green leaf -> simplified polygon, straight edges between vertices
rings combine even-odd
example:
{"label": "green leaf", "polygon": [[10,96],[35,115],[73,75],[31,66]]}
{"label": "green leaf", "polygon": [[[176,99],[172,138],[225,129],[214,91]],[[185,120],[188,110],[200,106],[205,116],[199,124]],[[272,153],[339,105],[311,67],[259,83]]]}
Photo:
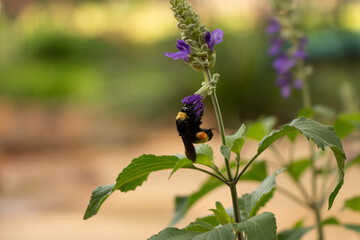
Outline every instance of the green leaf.
{"label": "green leaf", "polygon": [[356,165],[360,165],[360,154],[358,155],[354,158],[352,160],[348,161],[348,165],[347,163],[346,168],[348,168]]}
{"label": "green leaf", "polygon": [[195,192],[188,196],[176,197],[175,202],[176,207],[175,208],[175,214],[173,218],[170,223],[171,226],[177,223],[195,203],[205,195],[215,189],[223,185],[223,183],[217,179],[212,177],[209,177],[207,181],[201,186],[199,190]]}
{"label": "green leaf", "polygon": [[360,129],[360,113],[358,112],[354,112],[356,113],[350,113],[340,114],[336,120],[334,124],[334,127],[337,134],[342,138],[348,136],[353,131],[357,128],[358,129]]}
{"label": "green leaf", "polygon": [[231,151],[238,155],[240,154],[242,148],[245,143],[245,139],[243,138],[240,138],[236,139],[233,143],[232,148],[231,146]]}
{"label": "green leaf", "polygon": [[[236,154],[240,154],[240,152],[245,141],[245,135],[246,127],[243,123],[242,125],[237,132],[233,135],[231,135],[225,136],[226,142],[226,146],[230,147],[230,150]],[[229,150],[225,149],[223,149],[227,151]]]}
{"label": "green leaf", "polygon": [[302,160],[295,161],[290,163],[287,167],[288,172],[296,181],[300,181],[299,180],[302,174],[311,164],[311,160],[309,159],[300,159]]}
{"label": "green leaf", "polygon": [[360,129],[360,112],[354,112],[352,113],[344,113],[339,115],[338,118],[339,119],[344,120],[342,121],[346,121],[350,123],[356,127],[356,128]]}
{"label": "green leaf", "polygon": [[204,233],[202,232],[207,232],[213,229],[214,229],[214,227],[213,225],[206,222],[200,220],[196,220],[196,221],[191,223],[186,227],[185,228],[186,231],[199,232]]}
{"label": "green leaf", "polygon": [[216,209],[210,209],[214,214],[218,221],[221,225],[225,225],[231,223],[230,217],[228,215],[225,209],[221,203],[217,201],[216,204]]}
{"label": "green leaf", "polygon": [[229,135],[225,136],[226,141],[226,145],[230,146],[230,147],[232,146],[234,141],[239,138],[244,138],[246,129],[246,127],[243,123],[241,126],[235,134],[231,135]]}
{"label": "green leaf", "polygon": [[252,163],[250,168],[242,175],[240,179],[243,181],[244,180],[262,181],[267,177],[266,162],[264,161],[256,161]]}
{"label": "green leaf", "polygon": [[102,204],[110,195],[113,191],[113,187],[116,185],[114,184],[110,185],[101,186],[97,187],[92,193],[91,197],[90,202],[87,207],[85,214],[83,218],[85,220],[96,214],[98,211],[98,210]]}
{"label": "green leaf", "polygon": [[327,119],[331,119],[334,118],[335,114],[334,110],[326,106],[318,104],[313,107],[316,114],[316,115],[321,116]]}
{"label": "green leaf", "polygon": [[260,214],[240,223],[238,223],[234,224],[234,228],[238,231],[241,231],[246,233],[247,239],[252,240],[275,240],[277,239],[276,232],[277,228],[276,224],[276,220],[273,214],[268,212],[263,212],[265,213]]}
{"label": "green leaf", "polygon": [[[212,229],[212,230],[205,233],[200,234],[191,239],[192,240],[235,240],[235,237],[232,226],[229,224],[222,226]],[[174,239],[169,239],[172,240]]]}
{"label": "green leaf", "polygon": [[300,110],[297,115],[299,117],[310,118],[314,116],[315,114],[315,110],[311,108],[304,108],[300,109]]}
{"label": "green leaf", "polygon": [[309,231],[315,227],[299,227],[301,228],[296,228],[289,230],[284,231],[278,234],[278,240],[300,240],[302,236],[306,234]]}
{"label": "green leaf", "polygon": [[209,215],[204,217],[198,218],[197,219],[197,220],[208,223],[209,224],[213,226],[214,227],[218,226],[220,224],[217,219],[214,215]]}
{"label": "green leaf", "polygon": [[265,135],[269,133],[275,125],[276,121],[277,121],[275,117],[271,116],[268,117],[260,119],[257,121],[250,124],[246,132],[246,137],[249,138],[260,141]]}
{"label": "green leaf", "polygon": [[321,225],[338,225],[341,223],[334,217],[330,217],[326,219],[321,222]]}
{"label": "green leaf", "polygon": [[160,232],[159,234],[155,235],[148,239],[149,240],[235,240],[235,236],[233,232],[233,230],[230,224],[229,224],[222,226],[218,227],[206,232],[202,233],[190,231],[182,230],[175,228],[167,228]]}
{"label": "green leaf", "polygon": [[294,223],[293,228],[299,228],[303,226],[305,220],[303,219],[302,219],[298,220],[298,221]]}
{"label": "green leaf", "polygon": [[360,196],[355,196],[357,197],[354,197],[345,201],[344,209],[345,208],[349,208],[355,211],[356,211],[360,212]]}
{"label": "green leaf", "polygon": [[360,233],[360,225],[350,224],[344,224],[343,226],[347,229],[355,231],[359,233]]}
{"label": "green leaf", "polygon": [[266,135],[265,130],[261,122],[259,121],[257,122],[253,122],[255,123],[250,124],[246,132],[246,137],[249,138],[256,140],[260,140]]}
{"label": "green leaf", "polygon": [[335,198],[343,184],[344,180],[344,165],[346,158],[340,139],[331,127],[321,125],[321,124],[313,120],[307,119],[301,117],[294,120],[289,124],[284,126],[279,130],[274,130],[262,140],[259,144],[258,150],[258,154],[262,153],[266,149],[278,139],[285,135],[291,134],[298,131],[306,136],[308,140],[311,139],[316,144],[318,148],[325,149],[325,147],[329,147],[333,152],[337,161],[339,177],[338,178],[338,182],[335,188],[329,197],[329,210],[333,203]]}
{"label": "green leaf", "polygon": [[212,166],[214,165],[213,158],[213,151],[211,147],[207,144],[200,144],[202,145],[197,145],[195,148],[197,155],[196,162],[194,163],[200,164],[211,167]]}
{"label": "green leaf", "polygon": [[220,148],[220,150],[223,156],[228,160],[230,160],[231,154],[231,147],[224,145],[223,144]]}
{"label": "green leaf", "polygon": [[133,160],[118,176],[116,180],[116,184],[114,185],[101,186],[95,189],[92,193],[91,199],[84,216],[84,219],[87,219],[91,217],[96,214],[103,203],[115,190],[120,190],[123,192],[125,192],[136,189],[136,187],[141,186],[151,172],[167,169],[173,169],[179,158],[175,156],[163,156],[147,155],[143,155]]}
{"label": "green leaf", "polygon": [[198,233],[184,230],[176,228],[166,228],[157,234],[152,236],[153,237],[148,238],[148,240],[189,240],[198,235]]}
{"label": "green leaf", "polygon": [[337,119],[334,124],[334,128],[336,133],[337,133],[340,138],[343,138],[349,135],[355,128],[355,126],[349,122],[345,120],[341,119]]}
{"label": "green leaf", "polygon": [[275,189],[276,185],[276,176],[283,171],[283,169],[275,171],[272,175],[271,175],[267,177],[255,191],[249,194],[245,194],[240,197],[239,200],[239,206],[241,214],[242,219],[245,220],[250,218],[256,215],[257,211],[268,202],[271,198]]}
{"label": "green leaf", "polygon": [[[226,186],[222,182],[217,179],[213,177],[209,177],[201,186],[197,191],[188,196],[180,196],[176,197],[175,202],[175,213],[169,225],[172,226],[182,219],[191,207],[200,199],[210,192],[217,188],[221,186]],[[266,178],[267,174],[266,173],[266,162],[254,162],[241,178],[241,180],[248,180],[261,181]],[[224,169],[221,171],[223,172],[226,170]],[[237,165],[234,164],[233,167]]]}
{"label": "green leaf", "polygon": [[175,165],[168,179],[170,179],[173,174],[179,169],[184,167],[189,168],[194,168],[195,166],[193,165],[193,161],[190,160],[186,158],[182,158],[178,160]]}

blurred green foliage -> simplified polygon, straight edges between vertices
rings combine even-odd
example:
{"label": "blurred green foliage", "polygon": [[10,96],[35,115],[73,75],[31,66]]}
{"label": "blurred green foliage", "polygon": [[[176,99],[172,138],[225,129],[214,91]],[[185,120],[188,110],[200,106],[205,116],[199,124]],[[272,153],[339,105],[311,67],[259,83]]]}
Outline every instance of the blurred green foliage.
{"label": "blurred green foliage", "polygon": [[[31,34],[24,34],[11,28],[16,24],[3,18],[0,27],[0,41],[4,55],[0,60],[0,97],[20,102],[39,102],[43,104],[81,104],[87,107],[100,107],[115,113],[132,115],[146,119],[154,118],[160,122],[169,120],[180,107],[179,99],[199,89],[203,74],[194,71],[182,62],[166,58],[163,53],[169,51],[175,51],[175,42],[178,36],[164,36],[162,40],[148,43],[138,43],[125,38],[113,38],[109,36],[88,36],[69,31],[47,28],[40,29]],[[218,86],[218,94],[228,127],[235,127],[240,119],[255,119],[262,115],[275,114],[283,121],[291,119],[301,107],[301,94],[296,90],[290,99],[285,101],[280,96],[278,88],[274,84],[275,74],[271,66],[271,62],[267,55],[268,40],[264,32],[266,18],[254,31],[244,32],[224,29],[225,34],[224,41],[216,47],[217,61],[214,71],[219,72],[221,76]],[[360,34],[343,30],[337,30],[330,27],[323,27],[319,29],[313,29],[308,34],[310,41],[308,49],[310,61],[314,66],[315,71],[310,83],[314,102],[340,110],[341,106],[338,88],[341,82],[345,80],[351,83],[355,89],[360,89],[359,77],[360,73]],[[209,26],[212,30],[221,26]]]}

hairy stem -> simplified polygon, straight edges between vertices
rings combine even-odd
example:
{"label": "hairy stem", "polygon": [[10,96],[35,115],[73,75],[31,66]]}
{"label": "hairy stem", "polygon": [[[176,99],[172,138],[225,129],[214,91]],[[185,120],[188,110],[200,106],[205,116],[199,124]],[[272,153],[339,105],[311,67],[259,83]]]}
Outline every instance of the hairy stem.
{"label": "hairy stem", "polygon": [[310,93],[309,85],[308,84],[308,80],[305,80],[303,84],[302,94],[303,98],[303,107],[307,108],[311,108],[312,106],[311,98]]}
{"label": "hairy stem", "polygon": [[[236,186],[236,182],[232,182],[229,186],[230,188],[232,199],[234,214],[235,221],[236,223],[240,223],[241,222],[240,211],[239,206],[237,193]],[[242,240],[242,236],[240,232],[237,235],[237,239],[240,240]]]}
{"label": "hairy stem", "polygon": [[313,210],[315,215],[319,240],[324,240],[322,224],[320,223],[322,222],[320,212],[320,206],[319,201],[317,195],[317,183],[316,178],[317,180],[317,175],[315,163],[315,153],[313,145],[310,142],[311,160],[312,180],[311,179],[312,191],[312,200]]}
{"label": "hairy stem", "polygon": [[240,173],[236,178],[234,181],[235,182],[237,182],[240,178],[245,172],[247,169],[252,163],[252,162],[256,160],[256,158],[262,153],[257,153],[244,167]]}
{"label": "hairy stem", "polygon": [[[214,88],[211,95],[210,94],[211,98],[215,113],[217,120],[220,133],[221,137],[222,145],[226,145],[225,132],[223,121],[220,108],[216,94],[216,88]],[[224,158],[227,172],[229,180],[231,181],[233,179],[232,176],[231,171],[230,164],[228,159]],[[211,81],[211,74],[209,69],[206,69],[204,73],[205,77],[205,81],[207,82]]]}
{"label": "hairy stem", "polygon": [[208,174],[216,178],[227,185],[229,185],[228,181],[227,180],[222,178],[223,177],[217,176],[217,175],[210,172],[204,169],[195,167],[194,169],[198,171],[200,171]]}
{"label": "hairy stem", "polygon": [[[228,159],[224,158],[225,160],[226,171],[227,171],[229,181],[228,184],[229,188],[230,188],[234,214],[235,221],[236,223],[240,223],[241,222],[240,211],[238,203],[238,197],[237,193],[236,186],[237,181],[232,181],[234,180],[231,172],[230,163]],[[223,121],[219,104],[216,94],[216,90],[215,85],[210,96],[211,96],[212,102],[216,116],[220,133],[221,137],[222,145],[226,145],[225,130]],[[210,82],[212,78],[211,74],[209,69],[204,70],[205,82]],[[236,235],[238,240],[242,240],[242,236],[240,232]]]}

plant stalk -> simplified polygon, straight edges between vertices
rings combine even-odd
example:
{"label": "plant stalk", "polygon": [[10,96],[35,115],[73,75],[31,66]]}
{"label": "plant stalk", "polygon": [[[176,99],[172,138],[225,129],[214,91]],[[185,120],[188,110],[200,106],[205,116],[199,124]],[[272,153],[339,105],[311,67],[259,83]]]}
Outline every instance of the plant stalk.
{"label": "plant stalk", "polygon": [[312,106],[310,91],[308,83],[308,80],[305,80],[303,83],[302,95],[303,99],[303,107],[307,108],[311,108]]}
{"label": "plant stalk", "polygon": [[[214,88],[211,95],[210,94],[211,98],[215,113],[217,120],[220,133],[221,137],[222,145],[226,145],[225,131],[222,117],[220,108],[216,94],[216,89]],[[230,181],[234,179],[232,177],[231,170],[229,160],[225,158],[225,163],[228,176],[228,177]],[[207,82],[211,81],[211,74],[209,69],[204,70],[205,80]]]}
{"label": "plant stalk", "polygon": [[[233,206],[234,216],[236,224],[241,222],[240,211],[238,201],[238,197],[237,193],[236,186],[237,181],[232,181],[234,180],[231,172],[230,163],[228,159],[224,158],[225,160],[225,164],[229,180],[229,184],[228,185],[230,189]],[[211,96],[212,102],[217,120],[220,133],[221,137],[222,145],[226,145],[225,130],[223,121],[219,104],[216,94],[216,88],[214,87],[210,96]],[[204,73],[205,81],[206,82],[210,82],[212,78],[211,74],[209,69],[205,69]],[[237,240],[242,240],[242,236],[240,231],[237,235]]]}
{"label": "plant stalk", "polygon": [[[229,186],[230,188],[232,199],[235,222],[238,223],[242,222],[241,221],[240,211],[239,206],[237,193],[236,186],[236,182],[232,182]],[[237,239],[240,240],[242,240],[242,236],[240,231],[237,235]]]}
{"label": "plant stalk", "polygon": [[[316,180],[317,174],[315,164],[315,156],[314,149],[311,143],[310,144],[311,159],[312,181],[311,183],[312,187],[312,207],[315,215],[319,240],[324,240],[323,228],[321,223],[322,221],[320,212],[321,204],[317,196],[317,184]],[[312,106],[310,91],[308,83],[307,79],[306,81],[305,79],[302,91],[303,99],[303,106],[306,108],[311,108]]]}
{"label": "plant stalk", "polygon": [[324,240],[322,224],[320,223],[322,222],[320,212],[320,206],[319,201],[317,195],[317,184],[316,179],[317,175],[315,163],[315,156],[314,149],[311,143],[310,142],[311,159],[312,179],[312,200],[313,210],[315,215],[318,234],[319,240]]}
{"label": "plant stalk", "polygon": [[323,230],[321,222],[322,222],[320,212],[319,204],[317,204],[314,206],[314,210],[317,224],[317,228],[319,239],[320,240],[324,240],[324,237]]}

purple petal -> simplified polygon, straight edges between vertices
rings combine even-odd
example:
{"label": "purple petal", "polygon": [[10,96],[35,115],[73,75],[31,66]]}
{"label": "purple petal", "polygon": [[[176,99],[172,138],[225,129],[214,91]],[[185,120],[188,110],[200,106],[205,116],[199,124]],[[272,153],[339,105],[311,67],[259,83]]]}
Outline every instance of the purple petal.
{"label": "purple petal", "polygon": [[208,31],[207,30],[205,37],[206,42],[208,45],[208,47],[211,39],[211,33]]}
{"label": "purple petal", "polygon": [[276,33],[280,31],[281,26],[279,22],[275,19],[270,19],[269,21],[269,25],[266,30],[267,34],[271,35]]}
{"label": "purple petal", "polygon": [[282,45],[282,40],[279,38],[275,38],[270,40],[271,44],[269,49],[268,52],[269,55],[274,57],[275,56],[279,55],[281,53]]}
{"label": "purple petal", "polygon": [[295,65],[295,61],[292,59],[291,59],[284,54],[282,54],[277,57],[273,63],[273,67],[276,69],[277,73],[283,75],[283,74],[287,74],[291,68]]}
{"label": "purple petal", "polygon": [[184,104],[194,104],[198,102],[199,101],[203,100],[203,97],[202,96],[197,94],[193,94],[193,95],[188,96],[182,99],[181,102]]}
{"label": "purple petal", "polygon": [[303,81],[300,79],[295,79],[293,83],[293,86],[297,89],[302,89],[303,85]]}
{"label": "purple petal", "polygon": [[176,46],[180,51],[175,53],[171,53],[167,52],[163,54],[166,54],[164,55],[171,58],[175,60],[180,59],[184,59],[182,60],[186,61],[188,60],[188,56],[191,52],[191,47],[183,40],[177,40],[177,42]]}
{"label": "purple petal", "polygon": [[308,42],[308,39],[305,37],[301,37],[299,41],[299,48],[304,49]]}
{"label": "purple petal", "polygon": [[205,108],[203,102],[202,104],[203,97],[200,95],[195,94],[186,97],[181,100],[182,103],[185,104],[194,104],[195,106],[193,110],[193,114],[194,113],[198,116],[199,116],[204,113]]}
{"label": "purple petal", "polygon": [[168,52],[163,54],[166,54],[164,55],[171,58],[175,60],[182,59],[185,61],[189,60],[188,59],[188,52],[184,51],[179,51],[181,52],[171,53]]}
{"label": "purple petal", "polygon": [[177,42],[176,47],[181,51],[186,51],[189,55],[191,52],[191,47],[183,40],[177,40]]}
{"label": "purple petal", "polygon": [[282,75],[284,76],[279,76],[276,80],[276,82],[275,82],[277,85],[282,87],[283,86],[289,85],[291,80],[290,75]]}
{"label": "purple petal", "polygon": [[220,29],[216,29],[210,34],[208,31],[205,37],[207,43],[210,50],[214,50],[214,46],[217,44],[218,44],[223,41],[223,35],[224,35],[222,30]]}
{"label": "purple petal", "polygon": [[305,51],[306,50],[300,49],[299,49],[294,53],[294,57],[297,59],[304,59],[308,56],[307,55]]}
{"label": "purple petal", "polygon": [[290,97],[291,93],[291,89],[290,85],[285,85],[287,86],[283,86],[281,89],[281,94],[284,99],[286,99]]}

